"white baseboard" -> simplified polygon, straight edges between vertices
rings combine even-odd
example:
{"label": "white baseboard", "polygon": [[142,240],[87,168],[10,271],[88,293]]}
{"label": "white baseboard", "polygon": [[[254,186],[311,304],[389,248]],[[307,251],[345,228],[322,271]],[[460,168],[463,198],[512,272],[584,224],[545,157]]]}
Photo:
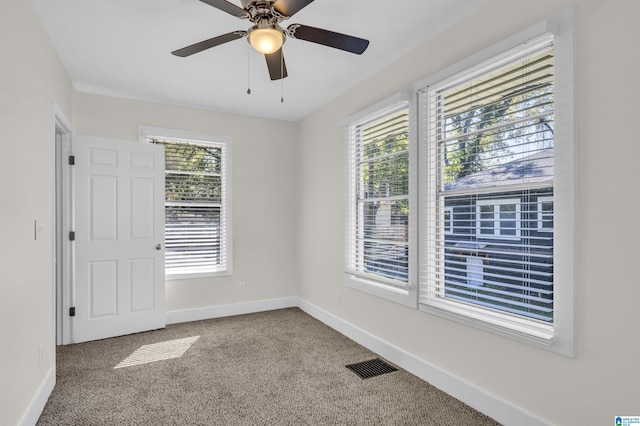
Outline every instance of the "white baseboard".
{"label": "white baseboard", "polygon": [[171,311],[166,312],[166,323],[171,324],[232,316],[293,307],[297,307],[299,299],[296,297],[288,297],[286,298],[272,299],[228,305],[217,306]]}
{"label": "white baseboard", "polygon": [[298,299],[298,307],[308,314],[393,363],[479,411],[489,416],[504,425],[535,426],[549,425],[549,423],[531,413],[523,410],[496,396],[489,394],[484,390],[429,363],[369,333],[302,299]]}
{"label": "white baseboard", "polygon": [[28,406],[24,414],[18,424],[21,426],[31,426],[36,424],[55,386],[56,377],[55,366],[50,368]]}

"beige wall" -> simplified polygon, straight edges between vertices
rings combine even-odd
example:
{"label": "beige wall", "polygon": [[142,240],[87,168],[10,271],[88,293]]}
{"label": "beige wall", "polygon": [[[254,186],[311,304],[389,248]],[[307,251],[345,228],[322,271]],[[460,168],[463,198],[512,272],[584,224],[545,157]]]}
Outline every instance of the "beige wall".
{"label": "beige wall", "polygon": [[[233,276],[169,281],[166,288],[166,311],[176,311],[294,296],[296,292],[294,278],[295,237],[295,128],[294,123],[113,98],[79,93],[75,93],[73,99],[74,130],[78,134],[86,134],[138,142],[138,126],[142,125],[230,136],[232,140],[232,174]],[[246,292],[240,292],[238,286],[241,281],[246,283]]]}
{"label": "beige wall", "polygon": [[[55,349],[53,315],[53,208],[53,135],[54,127],[53,100],[70,119],[71,105],[71,83],[36,18],[28,1],[4,0],[0,2],[0,261],[0,425],[16,425],[43,383],[52,378],[55,370]],[[43,226],[42,240],[34,240],[34,222],[37,218]],[[42,362],[40,358],[40,346],[42,346]]]}
{"label": "beige wall", "polygon": [[[377,337],[552,424],[610,424],[614,415],[640,414],[637,393],[639,347],[636,313],[640,292],[635,264],[640,256],[639,230],[640,203],[634,198],[639,145],[634,127],[639,89],[633,83],[640,65],[635,42],[640,36],[636,21],[640,8],[637,0],[493,0],[489,5],[365,81],[298,124],[75,93],[27,0],[0,1],[0,271],[0,425],[14,425],[23,417],[54,370],[52,223],[53,209],[53,100],[72,122],[75,132],[136,141],[138,124],[228,135],[233,139],[233,204],[234,276],[167,283],[167,309],[171,311],[256,301],[296,295]],[[576,7],[577,61],[578,206],[577,225],[577,357],[569,358],[458,324],[348,289],[343,286],[344,137],[341,120],[416,81],[574,3]],[[33,220],[43,222],[43,239],[34,241]],[[247,292],[238,292],[239,281],[247,282]],[[342,305],[336,305],[336,293],[342,293]],[[43,346],[43,361],[39,360],[39,346]]]}
{"label": "beige wall", "polygon": [[[637,198],[637,159],[640,153],[636,128],[639,91],[634,81],[640,68],[638,51],[640,3],[634,0],[587,1],[495,0],[452,28],[428,42],[300,122],[299,161],[298,231],[297,236],[299,293],[303,299],[417,357],[552,424],[612,424],[615,415],[640,413],[637,384],[640,379],[637,311],[640,291],[637,269],[640,204]],[[572,4],[576,4],[576,27],[578,191],[577,196],[577,357],[569,358],[376,298],[343,286],[344,136],[340,121],[426,76],[535,23]],[[341,293],[342,305],[336,303],[336,293]]]}

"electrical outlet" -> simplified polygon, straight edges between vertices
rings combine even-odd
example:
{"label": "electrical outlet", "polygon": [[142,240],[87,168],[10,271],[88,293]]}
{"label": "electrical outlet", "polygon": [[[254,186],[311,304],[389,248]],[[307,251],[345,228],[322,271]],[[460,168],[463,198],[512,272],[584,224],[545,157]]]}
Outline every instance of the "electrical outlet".
{"label": "electrical outlet", "polygon": [[342,294],[338,293],[336,295],[336,301],[337,305],[341,305],[342,304],[341,295]]}
{"label": "electrical outlet", "polygon": [[40,366],[43,363],[44,359],[44,351],[43,346],[41,343],[38,348],[38,358]]}
{"label": "electrical outlet", "polygon": [[245,282],[240,282],[239,285],[239,290],[240,292],[244,292],[246,291],[246,287]]}

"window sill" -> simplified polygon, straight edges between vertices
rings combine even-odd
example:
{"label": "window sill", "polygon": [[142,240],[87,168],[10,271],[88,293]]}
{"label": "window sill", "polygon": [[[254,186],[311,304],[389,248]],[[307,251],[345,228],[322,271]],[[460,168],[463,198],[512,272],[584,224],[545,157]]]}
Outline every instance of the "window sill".
{"label": "window sill", "polygon": [[230,276],[232,275],[231,271],[219,271],[217,272],[212,271],[208,272],[195,272],[187,273],[189,272],[177,273],[165,273],[165,281],[186,280],[193,279],[206,278],[226,276]]}

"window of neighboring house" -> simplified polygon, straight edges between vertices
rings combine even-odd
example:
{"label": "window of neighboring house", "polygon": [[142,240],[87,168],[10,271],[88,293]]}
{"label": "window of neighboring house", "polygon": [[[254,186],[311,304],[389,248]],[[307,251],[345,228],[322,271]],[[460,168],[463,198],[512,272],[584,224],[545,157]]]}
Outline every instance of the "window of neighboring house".
{"label": "window of neighboring house", "polygon": [[[572,237],[573,194],[572,69],[571,33],[564,32],[558,39],[545,24],[517,37],[523,39],[511,48],[495,47],[480,53],[465,66],[458,64],[416,84],[419,95],[420,158],[426,161],[421,163],[420,192],[420,275],[419,304],[421,309],[463,322],[543,344],[564,354],[573,354],[572,256],[557,264],[556,251],[573,252]],[[554,231],[554,196],[558,207],[558,188],[562,191],[563,220],[568,226],[559,239]],[[556,51],[558,42],[563,53],[560,75],[562,97],[557,94]],[[453,205],[456,212],[455,233],[451,233]],[[557,104],[563,113],[558,124]],[[554,167],[563,167],[560,178]],[[558,126],[562,135],[558,146]]]}
{"label": "window of neighboring house", "polygon": [[451,234],[454,232],[453,223],[453,207],[444,207],[443,213],[444,215],[443,221],[443,225],[444,233],[447,234]]}
{"label": "window of neighboring house", "polygon": [[230,197],[230,142],[228,138],[176,131],[142,127],[141,136],[147,141],[164,147],[165,155],[165,273],[167,279],[178,279],[231,274]]}
{"label": "window of neighboring house", "polygon": [[504,200],[478,200],[476,204],[476,223],[475,228],[477,237],[482,238],[520,238],[521,231],[520,227],[521,217],[519,199],[508,199]]}
{"label": "window of neighboring house", "polygon": [[410,211],[411,207],[410,186],[410,123],[408,102],[399,95],[349,119],[347,125],[347,187],[345,281],[351,287],[401,303],[416,306],[416,286],[411,284],[410,255]]}
{"label": "window of neighboring house", "polygon": [[553,224],[554,220],[553,207],[553,197],[538,197],[537,207],[538,219],[538,232],[553,232]]}

